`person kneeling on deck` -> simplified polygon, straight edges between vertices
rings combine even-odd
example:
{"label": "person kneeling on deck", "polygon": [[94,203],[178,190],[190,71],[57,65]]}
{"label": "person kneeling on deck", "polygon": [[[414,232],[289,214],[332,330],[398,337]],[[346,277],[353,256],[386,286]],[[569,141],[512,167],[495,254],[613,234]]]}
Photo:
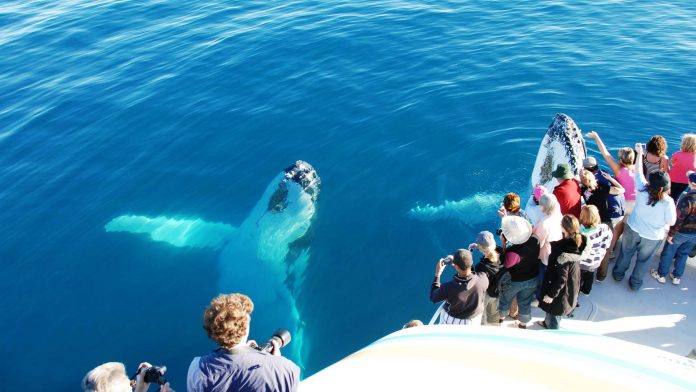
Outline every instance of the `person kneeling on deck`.
{"label": "person kneeling on deck", "polygon": [[204,313],[203,326],[211,340],[220,346],[210,354],[194,358],[189,368],[187,382],[188,392],[267,391],[296,391],[299,383],[300,368],[291,361],[281,356],[279,344],[275,339],[271,341],[273,346],[270,353],[259,350],[255,342],[248,339],[251,319],[250,315],[254,307],[250,298],[242,294],[222,294],[212,300]]}
{"label": "person kneeling on deck", "polygon": [[[472,272],[473,260],[470,250],[460,249],[453,254],[437,261],[434,280],[431,287],[430,300],[435,303],[445,300],[440,317],[440,324],[455,324],[480,325],[484,307],[485,293],[489,283],[485,274]],[[447,265],[451,265],[457,272],[452,279],[441,286],[440,279],[442,273]]]}

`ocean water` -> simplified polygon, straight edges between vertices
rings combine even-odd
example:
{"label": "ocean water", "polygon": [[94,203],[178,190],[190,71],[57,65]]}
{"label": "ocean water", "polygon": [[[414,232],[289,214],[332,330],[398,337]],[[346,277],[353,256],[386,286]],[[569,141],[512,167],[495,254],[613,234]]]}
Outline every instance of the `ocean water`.
{"label": "ocean water", "polygon": [[[678,149],[680,134],[696,131],[696,61],[696,4],[692,1],[175,1],[3,1],[0,6],[0,329],[0,391],[77,390],[83,374],[103,361],[122,361],[130,372],[143,360],[169,367],[168,376],[177,390],[185,390],[185,376],[190,359],[213,348],[201,327],[202,309],[217,293],[219,251],[176,247],[128,233],[106,233],[103,225],[119,215],[178,216],[239,225],[272,179],[297,158],[312,163],[323,181],[312,233],[309,266],[298,304],[306,328],[303,376],[308,376],[415,318],[427,321],[436,308],[427,299],[436,258],[471,242],[479,230],[496,228],[496,212],[481,207],[509,191],[529,194],[529,178],[541,137],[556,112],[568,113],[583,130],[597,130],[613,151],[659,133],[668,138],[670,154]],[[252,338],[265,341],[268,333],[253,330]],[[411,211],[418,206],[427,211],[418,219]],[[273,310],[256,308],[253,319]],[[261,274],[255,278],[262,287],[268,280]]]}

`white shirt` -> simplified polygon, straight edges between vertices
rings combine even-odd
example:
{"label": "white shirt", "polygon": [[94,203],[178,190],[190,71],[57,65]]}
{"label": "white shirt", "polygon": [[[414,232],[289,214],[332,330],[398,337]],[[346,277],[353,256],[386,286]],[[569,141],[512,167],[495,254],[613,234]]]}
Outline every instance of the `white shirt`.
{"label": "white shirt", "polygon": [[651,240],[661,240],[665,239],[667,231],[676,221],[676,209],[674,201],[670,196],[666,195],[653,206],[648,205],[649,195],[645,188],[648,184],[642,172],[636,172],[635,178],[636,197],[634,210],[629,217],[627,224],[642,237]]}

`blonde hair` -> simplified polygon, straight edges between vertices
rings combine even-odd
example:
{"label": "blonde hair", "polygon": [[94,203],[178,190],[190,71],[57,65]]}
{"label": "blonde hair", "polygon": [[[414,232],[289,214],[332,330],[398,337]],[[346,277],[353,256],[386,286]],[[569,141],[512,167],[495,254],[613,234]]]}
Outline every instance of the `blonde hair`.
{"label": "blonde hair", "polygon": [[632,148],[628,147],[621,147],[623,148],[619,149],[618,154],[619,161],[623,166],[627,166],[632,165],[635,163],[635,152]]}
{"label": "blonde hair", "polygon": [[253,303],[249,297],[238,293],[232,294],[222,294],[212,300],[204,312],[203,327],[206,331],[210,339],[223,348],[229,350],[241,342],[242,338],[247,335],[250,321],[250,315],[254,307]]}
{"label": "blonde hair", "polygon": [[560,213],[560,206],[558,202],[556,197],[551,192],[542,196],[539,201],[539,205],[542,212],[545,216],[550,216],[557,213]]}
{"label": "blonde hair", "polygon": [[567,238],[573,238],[578,248],[582,245],[582,236],[580,232],[578,219],[574,215],[567,214],[562,217],[561,225],[568,235]]}
{"label": "blonde hair", "polygon": [[495,251],[495,247],[479,247],[479,249],[488,260],[493,263],[497,263],[499,260],[499,256],[498,252]]}
{"label": "blonde hair", "polygon": [[696,153],[696,134],[689,133],[682,135],[681,144],[681,151],[687,152]]}
{"label": "blonde hair", "polygon": [[131,392],[130,380],[126,374],[125,368],[123,364],[118,362],[109,362],[101,365],[88,372],[82,381],[82,389],[87,392]]}
{"label": "blonde hair", "polygon": [[589,188],[594,191],[597,187],[597,181],[595,175],[591,172],[589,170],[583,169],[581,172],[580,176],[581,184]]}
{"label": "blonde hair", "polygon": [[587,205],[582,207],[581,212],[579,218],[579,223],[587,228],[593,228],[597,226],[601,223],[601,218],[598,211],[597,207],[593,205]]}

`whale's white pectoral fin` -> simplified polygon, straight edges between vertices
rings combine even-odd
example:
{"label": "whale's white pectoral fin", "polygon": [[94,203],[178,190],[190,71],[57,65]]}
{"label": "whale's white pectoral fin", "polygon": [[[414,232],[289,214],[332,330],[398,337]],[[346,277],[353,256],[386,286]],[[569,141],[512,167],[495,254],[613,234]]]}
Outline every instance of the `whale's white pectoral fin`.
{"label": "whale's white pectoral fin", "polygon": [[123,232],[148,234],[152,240],[167,243],[177,247],[222,248],[232,235],[236,232],[236,228],[228,224],[213,222],[207,222],[200,219],[179,219],[164,217],[151,217],[132,215],[124,215],[113,219],[105,225],[105,231],[110,232]]}
{"label": "whale's white pectoral fin", "polygon": [[497,210],[504,195],[485,193],[478,193],[458,201],[445,201],[444,204],[434,206],[430,205],[420,206],[415,206],[408,211],[408,216],[414,219],[424,221],[434,221],[444,219],[451,219],[460,220],[466,223],[475,224],[497,217]]}

